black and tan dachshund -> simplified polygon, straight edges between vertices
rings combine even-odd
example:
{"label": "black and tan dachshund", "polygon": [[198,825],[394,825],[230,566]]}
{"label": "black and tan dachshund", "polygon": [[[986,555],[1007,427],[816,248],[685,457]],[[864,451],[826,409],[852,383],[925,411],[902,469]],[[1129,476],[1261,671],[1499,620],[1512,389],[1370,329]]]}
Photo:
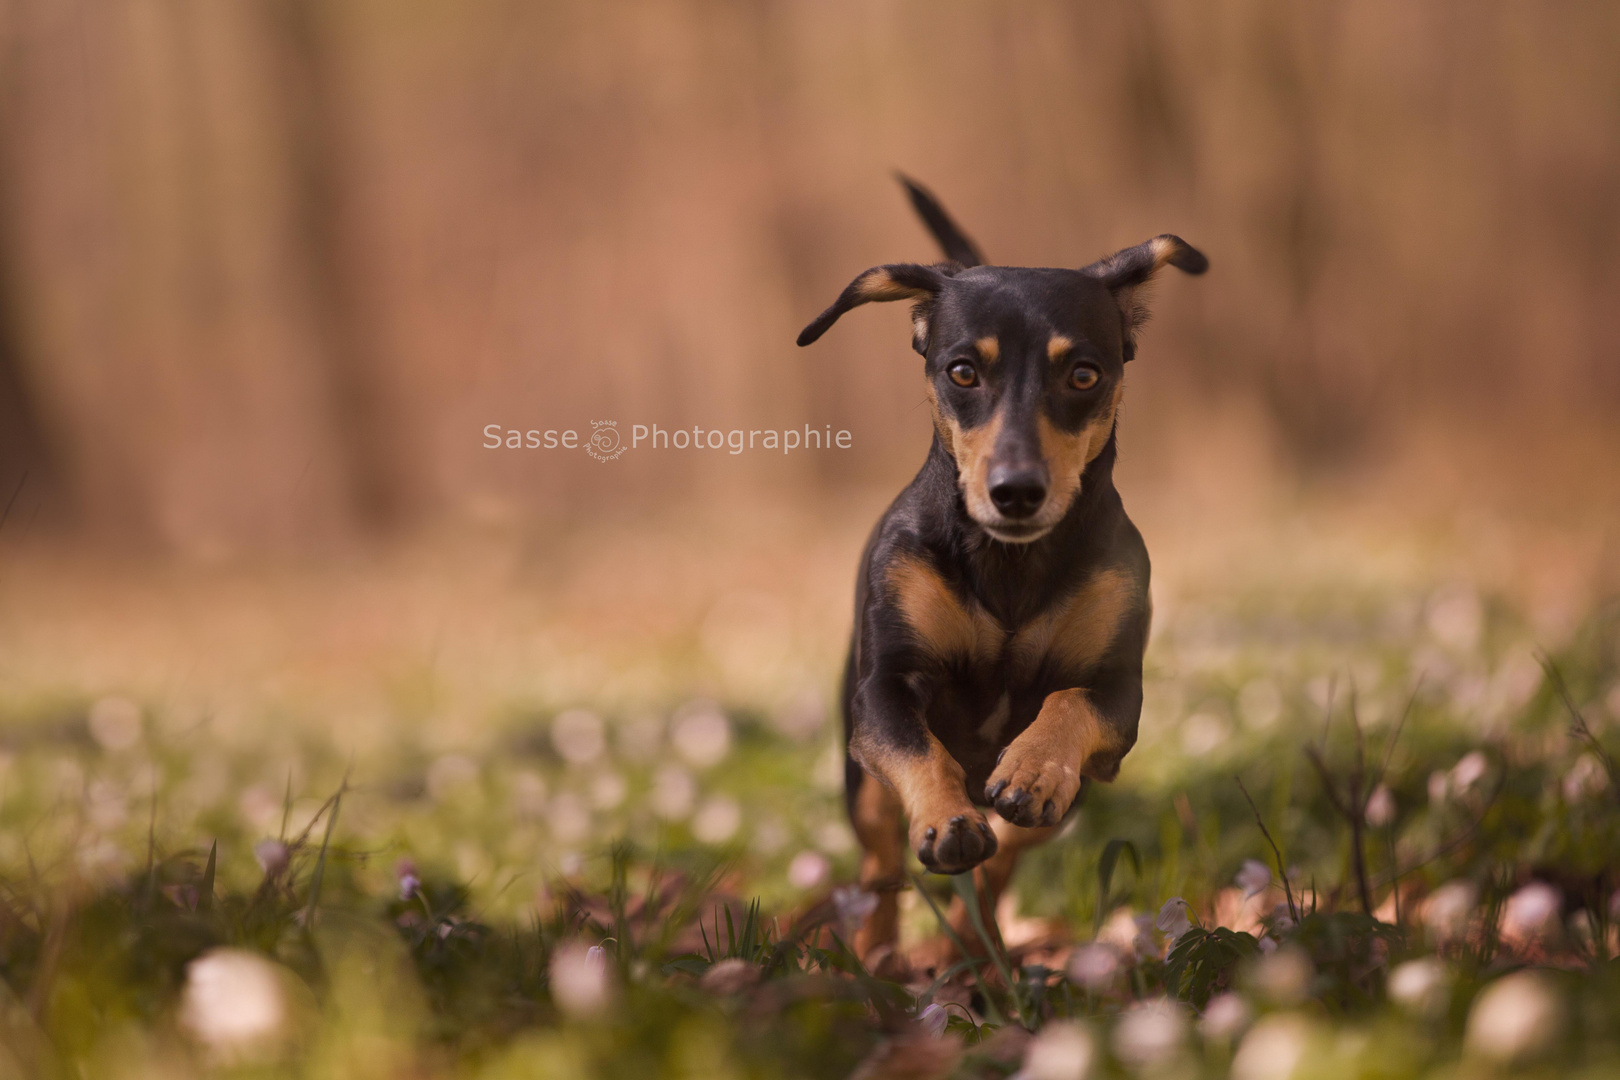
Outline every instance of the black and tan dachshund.
{"label": "black and tan dachshund", "polygon": [[1151,616],[1148,554],[1112,483],[1124,372],[1146,314],[1143,288],[1166,263],[1193,275],[1207,270],[1206,257],[1176,236],[1162,235],[1079,269],[991,266],[927,191],[902,177],[915,207],[948,256],[943,264],[889,264],[866,270],[798,336],[808,346],[852,307],[875,301],[912,300],[913,348],[922,355],[935,433],[923,468],[880,519],[863,553],[843,692],[847,806],[864,851],[860,881],[881,899],[856,944],[863,957],[895,944],[905,836],[927,869],[952,875],[976,868],[981,897],[990,912],[1022,849],[1051,835],[1074,805],[1085,779],[1111,781],[1136,737],[1142,698],[1142,664]]}

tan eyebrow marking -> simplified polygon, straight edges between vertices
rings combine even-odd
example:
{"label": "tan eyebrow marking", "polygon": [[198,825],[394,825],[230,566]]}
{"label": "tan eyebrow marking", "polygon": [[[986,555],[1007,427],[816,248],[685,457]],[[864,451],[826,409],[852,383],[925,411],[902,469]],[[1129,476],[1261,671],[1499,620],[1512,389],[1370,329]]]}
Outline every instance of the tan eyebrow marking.
{"label": "tan eyebrow marking", "polygon": [[1047,350],[1049,361],[1056,361],[1069,352],[1074,347],[1074,342],[1066,336],[1059,334],[1053,334],[1049,340]]}
{"label": "tan eyebrow marking", "polygon": [[993,363],[999,360],[999,340],[993,336],[987,336],[976,340],[975,345],[983,360],[988,363]]}

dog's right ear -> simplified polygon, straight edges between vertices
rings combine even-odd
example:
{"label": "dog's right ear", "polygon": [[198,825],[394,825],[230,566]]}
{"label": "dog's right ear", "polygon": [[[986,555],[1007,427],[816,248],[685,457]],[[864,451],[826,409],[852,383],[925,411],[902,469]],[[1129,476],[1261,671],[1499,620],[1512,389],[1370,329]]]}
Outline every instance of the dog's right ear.
{"label": "dog's right ear", "polygon": [[913,345],[921,353],[926,345],[927,315],[933,301],[949,278],[937,268],[918,264],[902,263],[874,267],[857,276],[843,291],[834,303],[802,330],[797,339],[798,346],[807,346],[820,338],[837,319],[852,308],[866,303],[911,299],[918,302],[913,313],[914,330]]}

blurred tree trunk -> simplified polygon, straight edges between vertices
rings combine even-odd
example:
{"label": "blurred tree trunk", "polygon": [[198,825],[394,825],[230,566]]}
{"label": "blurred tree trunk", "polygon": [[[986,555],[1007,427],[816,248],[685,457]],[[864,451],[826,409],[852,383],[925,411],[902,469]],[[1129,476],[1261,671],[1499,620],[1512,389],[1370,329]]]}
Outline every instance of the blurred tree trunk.
{"label": "blurred tree trunk", "polygon": [[6,101],[10,183],[5,257],[15,269],[10,299],[24,348],[19,383],[37,396],[31,409],[48,429],[65,433],[61,477],[81,520],[98,532],[210,554],[249,546],[298,547],[350,532],[378,503],[367,467],[354,468],[353,441],[343,433],[352,405],[330,371],[333,285],[312,263],[323,259],[318,233],[312,236],[305,122],[287,88],[286,39],[270,32],[278,13],[259,0],[115,0],[93,5],[67,5],[51,0],[13,0],[8,11],[15,60]]}

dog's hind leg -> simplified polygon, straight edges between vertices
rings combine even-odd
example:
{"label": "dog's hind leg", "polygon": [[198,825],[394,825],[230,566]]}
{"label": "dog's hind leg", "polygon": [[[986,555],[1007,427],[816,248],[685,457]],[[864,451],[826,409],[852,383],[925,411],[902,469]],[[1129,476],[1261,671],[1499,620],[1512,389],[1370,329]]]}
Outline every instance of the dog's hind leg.
{"label": "dog's hind leg", "polygon": [[[996,907],[1015,870],[1022,851],[1047,840],[1060,826],[1047,826],[1028,828],[1015,826],[996,816],[990,823],[998,842],[997,851],[972,871],[984,927],[999,947],[1002,943],[995,915]],[[971,955],[985,956],[984,946],[966,905],[959,898],[952,901],[946,918]],[[954,954],[954,945],[947,950]],[[948,960],[957,959],[953,954]]]}
{"label": "dog's hind leg", "polygon": [[850,801],[852,825],[863,850],[859,879],[862,889],[877,894],[877,906],[857,935],[854,945],[857,954],[868,967],[882,966],[893,957],[898,937],[898,893],[904,881],[905,828],[901,803],[894,791],[856,766],[848,778],[854,789]]}

